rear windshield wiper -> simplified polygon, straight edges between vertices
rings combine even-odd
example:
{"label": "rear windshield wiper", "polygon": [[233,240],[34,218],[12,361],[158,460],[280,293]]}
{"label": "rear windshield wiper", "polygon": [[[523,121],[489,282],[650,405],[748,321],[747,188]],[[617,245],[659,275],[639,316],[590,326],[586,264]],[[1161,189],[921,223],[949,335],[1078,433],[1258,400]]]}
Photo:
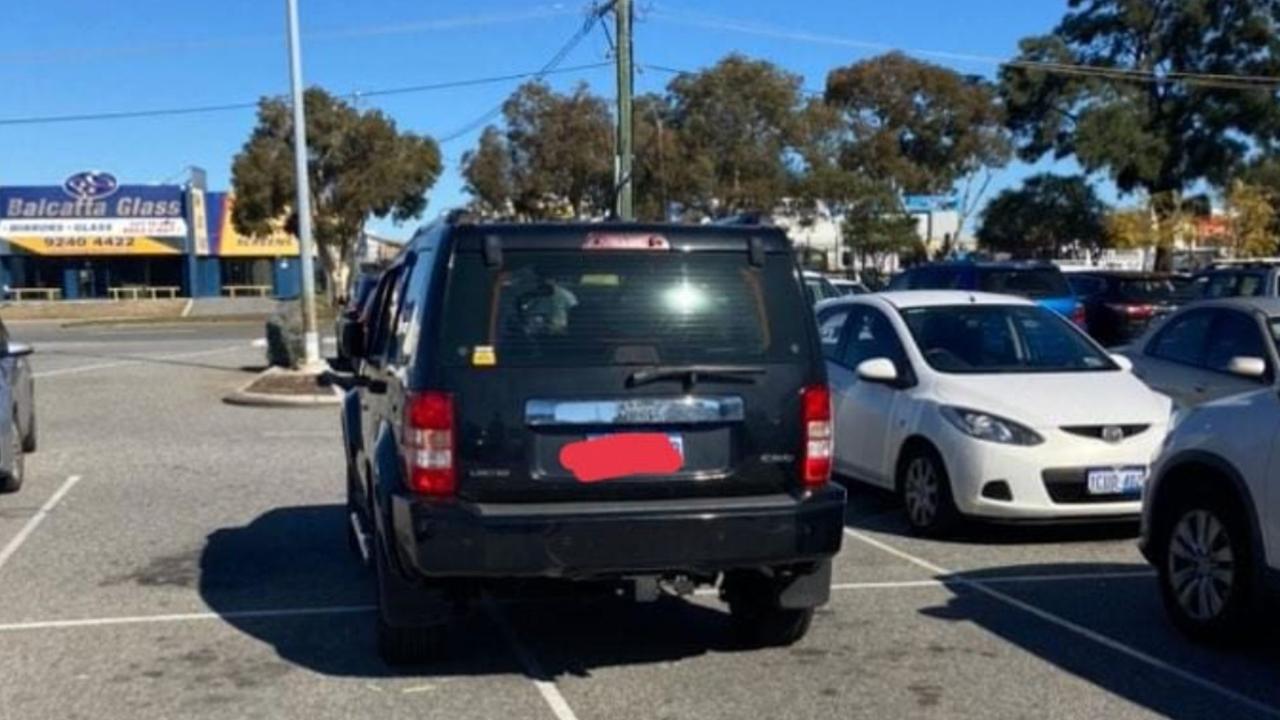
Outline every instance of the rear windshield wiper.
{"label": "rear windshield wiper", "polygon": [[692,387],[701,379],[736,382],[754,382],[753,377],[766,374],[765,367],[751,366],[690,365],[655,368],[633,372],[627,379],[627,387],[635,387],[658,381],[672,379],[683,379],[686,387]]}

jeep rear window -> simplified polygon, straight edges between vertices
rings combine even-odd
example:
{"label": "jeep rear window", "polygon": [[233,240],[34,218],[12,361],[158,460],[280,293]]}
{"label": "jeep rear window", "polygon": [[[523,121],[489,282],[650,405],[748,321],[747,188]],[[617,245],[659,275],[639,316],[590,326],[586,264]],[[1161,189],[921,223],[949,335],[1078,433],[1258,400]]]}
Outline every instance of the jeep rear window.
{"label": "jeep rear window", "polygon": [[444,364],[473,365],[476,348],[491,348],[497,367],[565,367],[599,365],[665,365],[787,362],[806,355],[810,343],[804,330],[811,317],[791,256],[769,253],[762,268],[750,265],[746,252],[670,252],[535,250],[507,250],[499,267],[486,266],[479,252],[459,252],[450,279],[441,338]]}

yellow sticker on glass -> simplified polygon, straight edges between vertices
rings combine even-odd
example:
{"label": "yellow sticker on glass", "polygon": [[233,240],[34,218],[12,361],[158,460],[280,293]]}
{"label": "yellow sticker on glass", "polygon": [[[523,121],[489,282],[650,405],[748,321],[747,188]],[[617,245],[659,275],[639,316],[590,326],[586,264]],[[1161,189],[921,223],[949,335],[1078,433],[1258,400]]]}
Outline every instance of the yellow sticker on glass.
{"label": "yellow sticker on glass", "polygon": [[472,357],[472,365],[478,367],[491,367],[496,365],[496,353],[493,346],[477,346],[473,348]]}

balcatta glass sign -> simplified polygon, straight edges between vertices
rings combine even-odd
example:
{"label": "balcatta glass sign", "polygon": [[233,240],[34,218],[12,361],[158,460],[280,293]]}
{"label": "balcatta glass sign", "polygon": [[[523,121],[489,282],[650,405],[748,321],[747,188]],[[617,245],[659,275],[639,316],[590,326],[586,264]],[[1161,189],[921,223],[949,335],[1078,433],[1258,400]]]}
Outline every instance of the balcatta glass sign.
{"label": "balcatta glass sign", "polygon": [[0,238],[24,244],[40,239],[106,238],[185,238],[188,230],[185,217],[184,190],[180,186],[138,185],[120,185],[111,173],[92,171],[74,174],[59,186],[28,186],[0,187]]}

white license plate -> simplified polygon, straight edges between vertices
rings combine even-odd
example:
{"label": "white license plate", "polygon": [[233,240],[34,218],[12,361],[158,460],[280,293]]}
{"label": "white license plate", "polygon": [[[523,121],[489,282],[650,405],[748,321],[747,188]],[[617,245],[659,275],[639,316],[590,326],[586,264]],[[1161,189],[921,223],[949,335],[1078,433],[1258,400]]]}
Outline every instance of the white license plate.
{"label": "white license plate", "polygon": [[1127,467],[1123,468],[1095,469],[1087,471],[1087,494],[1092,495],[1137,495],[1141,494],[1147,475],[1147,469],[1143,467]]}
{"label": "white license plate", "polygon": [[[685,457],[683,441],[683,436],[680,434],[668,433],[667,438],[683,462]],[[587,440],[592,440],[609,436],[605,434],[594,434],[588,436]]]}

